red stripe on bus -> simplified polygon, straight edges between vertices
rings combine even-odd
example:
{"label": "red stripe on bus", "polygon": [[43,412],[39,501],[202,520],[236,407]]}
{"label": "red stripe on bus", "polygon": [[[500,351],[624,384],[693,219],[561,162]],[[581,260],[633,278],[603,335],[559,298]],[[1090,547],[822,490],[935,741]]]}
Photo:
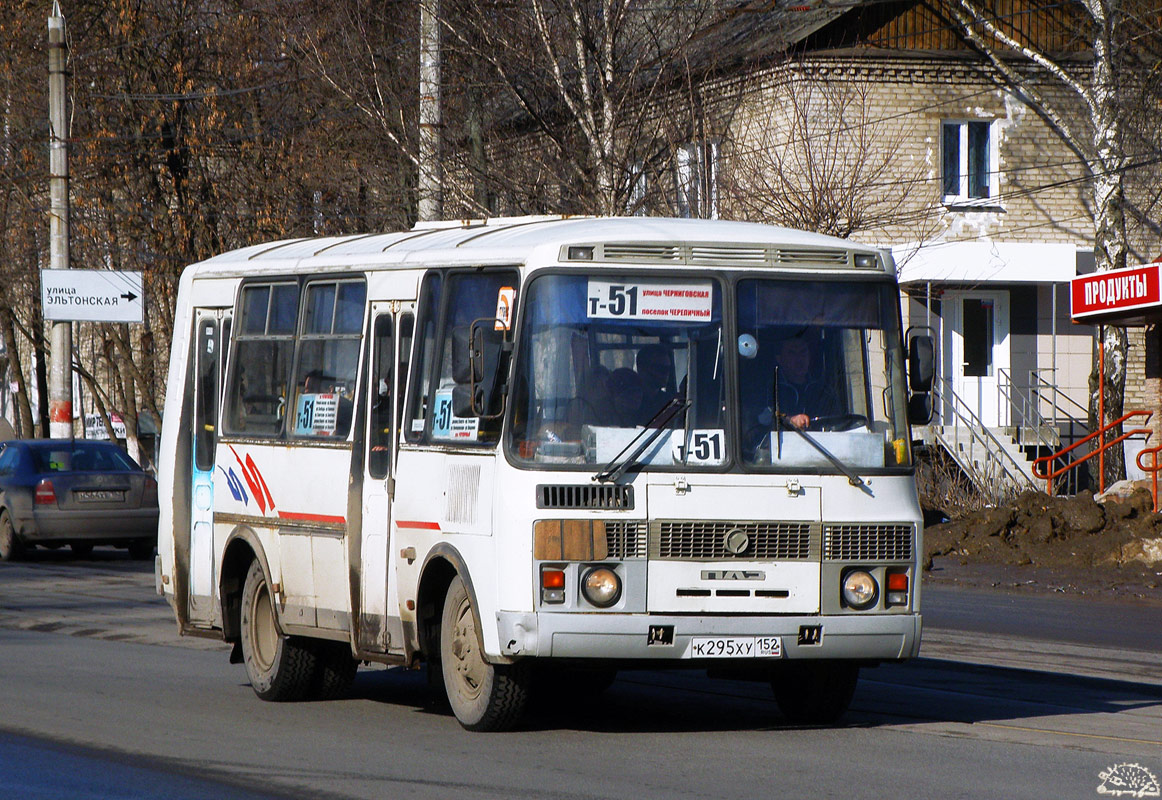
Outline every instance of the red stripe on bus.
{"label": "red stripe on bus", "polygon": [[427,530],[434,530],[438,531],[441,529],[439,523],[422,521],[398,520],[396,524],[398,528],[420,529]]}
{"label": "red stripe on bus", "polygon": [[342,525],[346,523],[346,519],[342,516],[338,516],[291,512],[279,510],[277,515],[282,519],[338,524]]}

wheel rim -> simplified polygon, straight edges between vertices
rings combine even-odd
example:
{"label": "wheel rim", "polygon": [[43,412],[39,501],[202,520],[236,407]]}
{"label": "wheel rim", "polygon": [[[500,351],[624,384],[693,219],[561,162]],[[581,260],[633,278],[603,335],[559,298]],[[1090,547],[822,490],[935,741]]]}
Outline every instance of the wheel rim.
{"label": "wheel rim", "polygon": [[278,633],[274,623],[273,607],[266,583],[263,581],[255,593],[251,609],[251,628],[250,635],[253,657],[258,666],[265,672],[272,667],[277,647]]}
{"label": "wheel rim", "polygon": [[457,606],[451,639],[451,650],[458,694],[468,699],[474,699],[480,695],[486,676],[486,665],[479,651],[476,627],[470,602],[466,599]]}

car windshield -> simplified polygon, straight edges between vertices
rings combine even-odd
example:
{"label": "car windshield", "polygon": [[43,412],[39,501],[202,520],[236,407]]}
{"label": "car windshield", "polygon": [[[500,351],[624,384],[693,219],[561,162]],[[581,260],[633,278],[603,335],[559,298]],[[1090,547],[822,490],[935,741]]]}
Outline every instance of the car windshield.
{"label": "car windshield", "polygon": [[[738,410],[744,463],[759,467],[834,469],[834,465],[817,444],[851,469],[891,467],[910,463],[910,442],[906,419],[906,398],[896,290],[890,284],[776,279],[740,280],[737,285]],[[807,433],[812,442],[790,428]]]}
{"label": "car windshield", "polygon": [[612,460],[676,397],[685,410],[653,422],[667,427],[635,461],[653,466],[721,465],[727,461],[722,303],[719,283],[709,276],[675,278],[655,274],[546,274],[532,280],[526,294],[524,321],[512,390],[513,416],[509,446],[514,459],[539,464],[605,465]]}
{"label": "car windshield", "polygon": [[137,464],[118,448],[110,446],[101,446],[75,442],[63,441],[29,447],[36,472],[88,472],[111,471],[136,471],[140,469]]}

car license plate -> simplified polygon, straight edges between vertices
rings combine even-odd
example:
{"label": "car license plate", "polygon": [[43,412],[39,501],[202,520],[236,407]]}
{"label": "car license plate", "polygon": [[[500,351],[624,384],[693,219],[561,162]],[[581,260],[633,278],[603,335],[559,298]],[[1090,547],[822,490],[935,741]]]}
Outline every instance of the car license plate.
{"label": "car license plate", "polygon": [[692,637],[688,654],[689,658],[738,658],[761,657],[782,657],[781,638],[773,636],[760,636],[758,637]]}
{"label": "car license plate", "polygon": [[86,490],[75,492],[76,498],[79,502],[120,502],[124,500],[124,491],[108,490]]}

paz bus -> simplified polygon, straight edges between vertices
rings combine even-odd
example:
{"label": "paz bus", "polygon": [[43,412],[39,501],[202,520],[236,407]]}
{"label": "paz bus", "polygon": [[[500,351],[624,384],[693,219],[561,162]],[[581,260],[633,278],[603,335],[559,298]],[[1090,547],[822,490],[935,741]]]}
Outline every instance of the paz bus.
{"label": "paz bus", "polygon": [[498,731],[516,724],[534,685],[568,693],[603,689],[620,669],[682,667],[770,683],[782,714],[796,722],[836,721],[850,704],[861,667],[914,657],[920,648],[920,518],[908,425],[931,414],[932,337],[903,335],[895,268],[888,254],[853,242],[758,224],[650,218],[511,218],[476,222],[424,224],[406,232],[279,241],[225,253],[186,268],[179,288],[159,462],[161,502],[157,587],[173,608],[181,634],[223,638],[263,700],[292,700],[340,695],[363,663],[423,667],[465,729]]}

